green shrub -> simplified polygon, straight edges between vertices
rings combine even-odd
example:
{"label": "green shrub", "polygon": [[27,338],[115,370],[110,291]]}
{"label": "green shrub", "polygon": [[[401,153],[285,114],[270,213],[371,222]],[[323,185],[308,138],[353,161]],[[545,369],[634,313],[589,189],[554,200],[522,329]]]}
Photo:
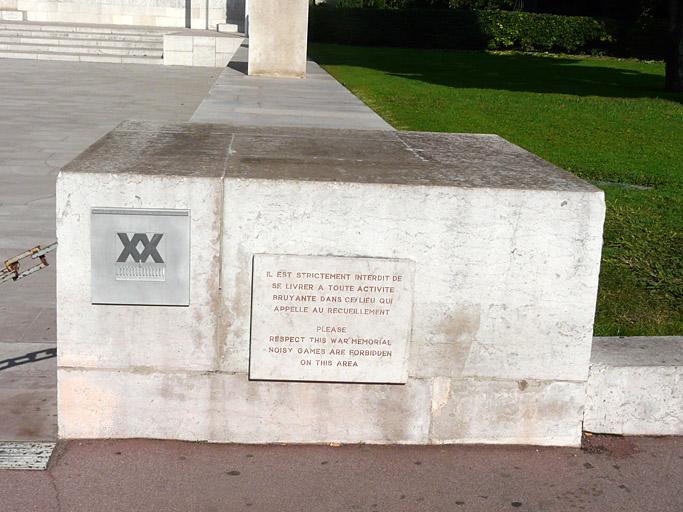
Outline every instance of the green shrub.
{"label": "green shrub", "polygon": [[449,0],[449,7],[456,9],[465,9],[488,10],[512,10],[516,8],[518,3],[517,0]]}
{"label": "green shrub", "polygon": [[487,40],[487,48],[492,49],[512,49],[526,51],[537,51],[575,53],[606,49],[614,40],[614,35],[605,22],[594,18],[531,14],[523,12],[495,11],[479,11],[480,26]]}
{"label": "green shrub", "polygon": [[445,8],[449,7],[449,2],[455,0],[337,0],[336,7],[341,8],[364,8],[387,9],[425,8]]}
{"label": "green shrub", "polygon": [[[627,25],[610,20],[587,17],[566,16],[495,10],[433,9],[328,9],[311,6],[309,18],[310,41],[369,46],[387,46],[424,48],[512,50],[569,53],[605,54],[655,59],[664,56],[664,24],[656,20],[641,25],[633,24]],[[382,0],[387,3],[395,0]]]}

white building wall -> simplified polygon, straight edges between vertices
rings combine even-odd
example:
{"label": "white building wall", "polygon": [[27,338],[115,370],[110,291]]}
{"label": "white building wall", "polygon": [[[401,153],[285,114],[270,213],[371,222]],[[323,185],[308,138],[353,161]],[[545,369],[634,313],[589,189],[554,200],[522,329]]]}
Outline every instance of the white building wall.
{"label": "white building wall", "polygon": [[226,0],[208,0],[208,28],[207,24],[207,0],[15,0],[17,9],[27,11],[27,19],[35,21],[135,25],[170,27],[184,27],[191,23],[191,28],[212,29],[218,24],[226,21]]}

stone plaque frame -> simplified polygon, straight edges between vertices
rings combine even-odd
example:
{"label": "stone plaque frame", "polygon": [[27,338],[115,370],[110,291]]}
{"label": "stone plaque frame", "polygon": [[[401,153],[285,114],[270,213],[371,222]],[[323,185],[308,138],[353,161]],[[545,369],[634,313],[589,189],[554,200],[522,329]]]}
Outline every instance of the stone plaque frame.
{"label": "stone plaque frame", "polygon": [[412,326],[414,273],[414,262],[410,260],[360,257],[312,256],[257,254],[253,256],[251,327],[249,373],[250,380],[266,380],[400,384],[407,382],[407,368]]}
{"label": "stone plaque frame", "polygon": [[98,304],[180,306],[189,306],[190,278],[190,210],[125,208],[98,208],[91,208],[91,303]]}

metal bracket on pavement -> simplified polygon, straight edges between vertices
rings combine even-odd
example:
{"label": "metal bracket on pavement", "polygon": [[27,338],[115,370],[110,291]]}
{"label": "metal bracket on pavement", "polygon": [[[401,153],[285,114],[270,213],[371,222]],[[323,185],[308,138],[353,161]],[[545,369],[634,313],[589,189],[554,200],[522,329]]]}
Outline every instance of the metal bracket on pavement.
{"label": "metal bracket on pavement", "polygon": [[[57,241],[43,248],[39,245],[5,261],[3,266],[0,270],[0,284],[10,280],[16,281],[34,273],[49,265],[45,255],[57,249]],[[21,260],[29,257],[32,259],[40,259],[39,263],[22,271],[21,268]]]}

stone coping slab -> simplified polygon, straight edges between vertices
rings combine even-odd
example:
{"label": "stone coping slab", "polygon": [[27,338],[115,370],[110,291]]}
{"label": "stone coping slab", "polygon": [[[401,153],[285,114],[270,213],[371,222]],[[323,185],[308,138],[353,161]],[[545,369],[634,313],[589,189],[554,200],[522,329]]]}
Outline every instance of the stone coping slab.
{"label": "stone coping slab", "polygon": [[586,388],[586,400],[583,429],[592,432],[623,435],[683,435],[683,392],[681,386],[683,379],[683,337],[610,337],[594,338],[591,357],[591,366]]}
{"label": "stone coping slab", "polygon": [[683,336],[640,336],[622,337],[595,337],[593,341],[591,360],[592,365],[631,367],[638,366],[648,367],[659,366],[669,367],[674,366],[683,366]]}
{"label": "stone coping slab", "polygon": [[69,172],[110,173],[127,173],[154,175],[333,182],[475,188],[514,189],[600,193],[599,189],[496,135],[318,129],[308,128],[250,128],[211,124],[161,124],[142,121],[126,121],[94,144],[62,170]]}

